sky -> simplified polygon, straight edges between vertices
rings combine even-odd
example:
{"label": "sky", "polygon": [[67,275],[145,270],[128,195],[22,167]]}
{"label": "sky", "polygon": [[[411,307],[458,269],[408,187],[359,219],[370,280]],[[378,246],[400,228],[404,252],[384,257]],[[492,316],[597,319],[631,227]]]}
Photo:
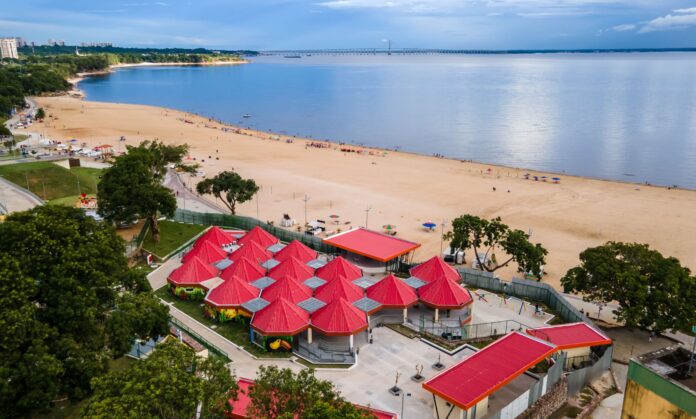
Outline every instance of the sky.
{"label": "sky", "polygon": [[203,47],[217,49],[245,49],[264,50],[326,48],[385,48],[387,38],[395,48],[503,49],[657,48],[696,47],[696,0],[319,0],[174,0],[152,1],[124,0],[25,0],[5,2],[0,10],[0,36],[20,36],[30,41],[45,43],[49,38],[65,40],[67,44],[104,41],[119,46],[142,47]]}

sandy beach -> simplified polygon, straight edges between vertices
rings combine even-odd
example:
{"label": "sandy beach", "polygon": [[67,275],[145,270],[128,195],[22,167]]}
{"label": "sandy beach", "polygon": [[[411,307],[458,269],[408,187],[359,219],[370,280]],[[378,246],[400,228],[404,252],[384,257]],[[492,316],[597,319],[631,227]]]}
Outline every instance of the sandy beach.
{"label": "sandy beach", "polygon": [[[198,162],[207,176],[232,169],[262,185],[258,200],[259,219],[279,222],[284,212],[288,213],[300,223],[304,223],[305,195],[309,197],[307,204],[307,220],[322,219],[329,221],[329,214],[339,214],[341,225],[331,229],[366,225],[366,208],[370,207],[368,227],[379,230],[383,224],[396,224],[399,237],[423,243],[414,256],[416,262],[440,253],[440,228],[435,232],[426,232],[420,224],[431,220],[437,223],[468,213],[488,218],[498,216],[507,224],[531,233],[533,241],[542,243],[549,251],[544,281],[557,286],[562,275],[578,262],[578,254],[584,249],[610,240],[648,243],[666,255],[677,257],[685,265],[696,270],[696,192],[574,177],[563,175],[560,184],[523,179],[524,170],[396,152],[364,149],[364,153],[343,152],[336,143],[324,148],[308,146],[312,141],[296,139],[291,142],[273,135],[244,131],[222,131],[224,126],[209,119],[177,111],[147,106],[91,102],[65,96],[35,98],[51,117],[31,128],[54,140],[77,139],[90,145],[112,144],[118,152],[126,148],[117,140],[124,135],[129,145],[156,138],[172,144],[188,143],[191,147],[190,157]],[[240,205],[238,213],[257,217],[257,201]],[[498,271],[502,277],[511,277],[515,269]],[[554,177],[547,173],[529,171],[533,175]]]}

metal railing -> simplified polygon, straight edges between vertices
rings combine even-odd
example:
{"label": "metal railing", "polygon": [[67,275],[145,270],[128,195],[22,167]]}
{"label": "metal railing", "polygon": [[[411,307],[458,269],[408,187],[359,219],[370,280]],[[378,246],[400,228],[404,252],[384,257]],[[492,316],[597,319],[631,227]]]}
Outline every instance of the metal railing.
{"label": "metal railing", "polygon": [[519,322],[512,320],[507,320],[474,324],[461,324],[460,320],[456,319],[443,319],[437,322],[431,320],[421,316],[420,320],[419,331],[449,340],[473,341],[502,336],[512,331],[516,331],[525,330],[529,327]]}
{"label": "metal railing", "polygon": [[169,321],[170,324],[184,332],[200,343],[210,351],[223,358],[230,362],[231,360],[227,353],[223,350],[206,339],[199,334],[194,331],[175,318],[170,316]]}

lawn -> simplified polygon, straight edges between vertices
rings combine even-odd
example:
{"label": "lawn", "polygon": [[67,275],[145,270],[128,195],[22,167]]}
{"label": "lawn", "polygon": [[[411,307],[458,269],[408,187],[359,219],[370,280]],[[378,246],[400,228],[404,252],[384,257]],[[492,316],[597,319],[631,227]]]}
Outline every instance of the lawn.
{"label": "lawn", "polygon": [[[71,207],[75,207],[75,206],[77,202],[80,197],[80,195],[71,195],[73,196],[69,196],[53,199],[47,202],[50,204],[55,205],[61,205]],[[88,197],[94,197],[97,195],[91,194],[89,194]]]}
{"label": "lawn", "polygon": [[160,244],[154,244],[150,228],[143,243],[143,249],[153,254],[161,259],[168,255],[205,229],[206,226],[194,224],[187,224],[164,220],[159,222],[160,232]]}
{"label": "lawn", "polygon": [[88,168],[77,168],[67,169],[51,162],[31,162],[0,166],[0,175],[9,181],[29,190],[45,200],[51,200],[79,195],[80,193],[95,194],[97,185],[102,169]]}
{"label": "lawn", "polygon": [[199,301],[195,302],[179,300],[170,293],[167,286],[154,291],[156,295],[166,301],[172,303],[175,307],[234,343],[242,347],[248,352],[260,358],[271,358],[290,357],[292,353],[270,353],[263,350],[249,341],[249,326],[240,323],[234,322],[219,323],[211,320],[204,316],[202,305],[203,303]]}

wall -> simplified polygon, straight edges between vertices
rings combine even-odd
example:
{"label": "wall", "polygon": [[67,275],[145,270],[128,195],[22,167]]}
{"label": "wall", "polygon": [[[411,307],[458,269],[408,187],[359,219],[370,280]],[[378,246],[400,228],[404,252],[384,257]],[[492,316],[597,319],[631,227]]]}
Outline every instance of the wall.
{"label": "wall", "polygon": [[627,388],[625,394],[622,417],[638,419],[658,416],[648,416],[648,413],[655,414],[673,414],[676,419],[696,417],[696,393],[689,389],[673,381],[663,377],[632,359],[629,364]]}
{"label": "wall", "polygon": [[517,417],[519,419],[545,418],[548,417],[566,402],[568,395],[568,380],[564,377],[559,380],[551,389]]}
{"label": "wall", "polygon": [[568,392],[569,396],[573,396],[577,394],[588,384],[602,375],[606,371],[610,369],[612,360],[613,347],[609,346],[603,355],[594,365],[567,373],[568,383]]}
{"label": "wall", "polygon": [[649,390],[643,387],[631,380],[628,380],[626,389],[621,419],[651,419],[656,418],[687,419],[695,417]]}
{"label": "wall", "polygon": [[456,406],[452,409],[452,405],[448,402],[442,398],[434,395],[433,417],[437,419],[462,419],[466,418],[465,412],[463,410]]}

